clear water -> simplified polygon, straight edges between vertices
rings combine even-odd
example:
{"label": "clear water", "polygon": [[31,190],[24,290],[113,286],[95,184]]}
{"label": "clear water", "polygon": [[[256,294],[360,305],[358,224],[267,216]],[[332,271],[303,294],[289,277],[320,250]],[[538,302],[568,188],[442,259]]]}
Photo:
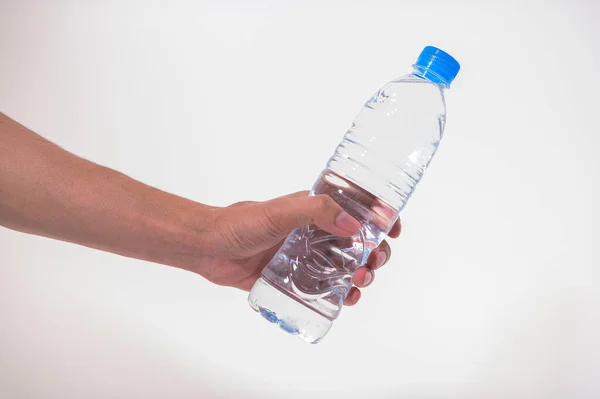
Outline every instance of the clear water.
{"label": "clear water", "polygon": [[270,285],[284,291],[290,296],[329,319],[334,319],[339,315],[344,300],[352,284],[352,274],[357,268],[365,263],[369,254],[384,238],[393,225],[397,217],[397,211],[388,204],[354,184],[330,171],[324,171],[312,189],[312,194],[327,194],[332,198],[361,223],[362,227],[359,233],[351,237],[337,237],[313,225],[295,229],[287,239],[278,253],[263,271],[262,276]]}
{"label": "clear water", "polygon": [[283,330],[296,335],[309,342],[317,342],[328,332],[332,321],[339,316],[344,299],[352,285],[352,273],[365,263],[371,251],[379,245],[394,224],[436,152],[443,133],[445,118],[444,86],[412,74],[388,83],[367,101],[314,185],[310,195],[327,194],[361,223],[362,227],[357,235],[347,238],[334,236],[314,226],[306,226],[293,230],[280,250],[267,266],[249,296],[249,304],[268,320],[279,325]]}

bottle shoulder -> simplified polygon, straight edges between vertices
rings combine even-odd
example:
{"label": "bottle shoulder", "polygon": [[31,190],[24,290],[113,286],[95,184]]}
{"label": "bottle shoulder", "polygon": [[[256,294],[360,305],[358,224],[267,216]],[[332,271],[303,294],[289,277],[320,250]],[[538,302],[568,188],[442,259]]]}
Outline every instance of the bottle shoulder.
{"label": "bottle shoulder", "polygon": [[387,83],[383,88],[384,88],[391,92],[400,93],[406,92],[427,94],[430,97],[436,97],[440,99],[445,103],[445,87],[429,80],[413,74],[409,74],[397,78]]}
{"label": "bottle shoulder", "polygon": [[408,111],[411,110],[427,110],[432,111],[436,114],[446,115],[446,104],[444,92],[444,87],[431,81],[412,74],[410,74],[395,79],[387,83],[383,86],[366,102],[365,107],[372,109],[380,107],[392,107],[396,112],[400,110]]}
{"label": "bottle shoulder", "polygon": [[433,86],[442,91],[444,90],[445,86],[436,83],[428,79],[422,77],[413,73],[409,73],[411,74],[404,75],[396,78],[389,82],[390,83],[418,84]]}

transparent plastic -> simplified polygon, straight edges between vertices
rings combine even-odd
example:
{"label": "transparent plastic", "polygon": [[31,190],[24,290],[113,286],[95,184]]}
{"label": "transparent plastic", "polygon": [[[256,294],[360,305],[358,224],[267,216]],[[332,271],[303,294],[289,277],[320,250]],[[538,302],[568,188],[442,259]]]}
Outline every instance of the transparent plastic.
{"label": "transparent plastic", "polygon": [[311,343],[319,342],[329,330],[333,322],[339,315],[345,298],[352,285],[352,276],[355,270],[365,263],[371,251],[378,246],[388,233],[412,194],[436,152],[443,133],[446,116],[444,92],[446,84],[435,83],[419,68],[415,68],[413,73],[389,82],[366,102],[311,190],[311,195],[327,194],[361,223],[361,230],[356,236],[343,238],[328,233],[315,226],[304,226],[293,231],[275,256],[265,268],[249,295],[249,304],[267,320],[277,325],[283,330]]}

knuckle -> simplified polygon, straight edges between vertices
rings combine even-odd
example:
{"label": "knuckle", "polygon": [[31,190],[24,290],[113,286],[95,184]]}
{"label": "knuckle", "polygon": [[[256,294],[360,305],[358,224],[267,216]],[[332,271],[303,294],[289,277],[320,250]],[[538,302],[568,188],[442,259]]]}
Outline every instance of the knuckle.
{"label": "knuckle", "polygon": [[234,208],[247,206],[252,205],[256,203],[255,201],[239,201],[241,202],[237,202],[229,206],[230,208]]}

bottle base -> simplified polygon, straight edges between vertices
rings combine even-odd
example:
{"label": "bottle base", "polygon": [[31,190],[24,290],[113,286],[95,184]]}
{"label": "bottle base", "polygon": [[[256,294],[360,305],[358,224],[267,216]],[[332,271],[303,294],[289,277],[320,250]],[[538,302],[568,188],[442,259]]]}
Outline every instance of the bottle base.
{"label": "bottle base", "polygon": [[330,329],[333,322],[327,318],[305,306],[274,287],[262,278],[260,278],[255,283],[249,295],[248,300],[250,306],[268,321],[279,326],[279,328],[286,332],[296,336],[306,342],[313,344],[320,342]]}

